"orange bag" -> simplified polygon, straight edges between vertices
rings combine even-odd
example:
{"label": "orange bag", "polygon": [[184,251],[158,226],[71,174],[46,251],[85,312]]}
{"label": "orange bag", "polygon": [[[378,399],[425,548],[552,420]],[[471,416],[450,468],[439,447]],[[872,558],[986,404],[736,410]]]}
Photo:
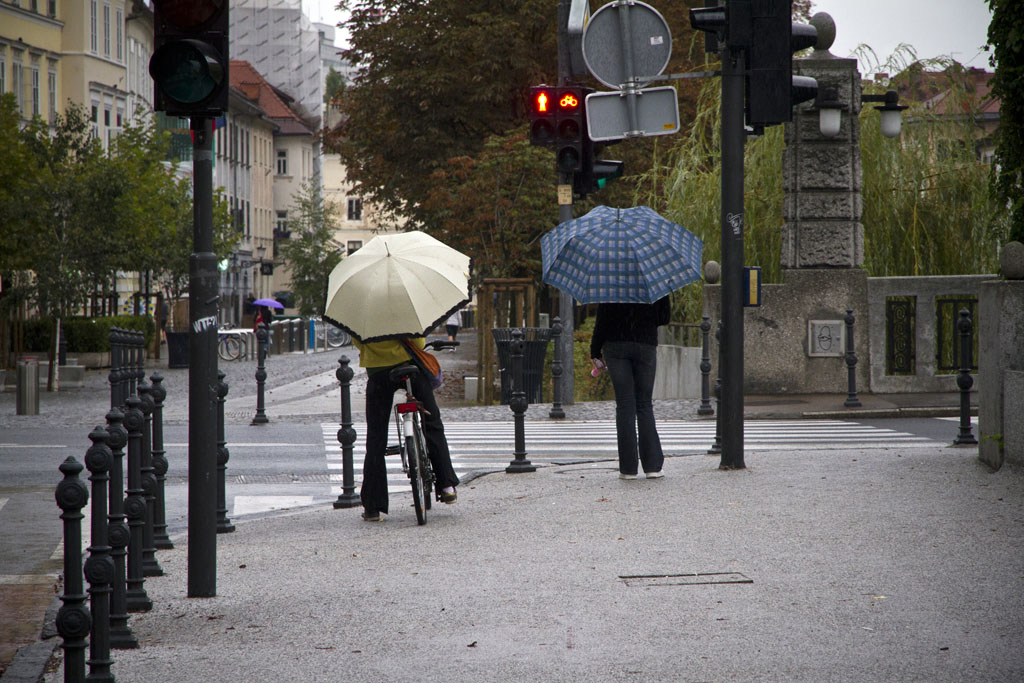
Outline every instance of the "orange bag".
{"label": "orange bag", "polygon": [[433,389],[439,388],[443,382],[442,371],[438,359],[432,354],[404,340],[399,340],[406,349],[409,354],[412,361],[429,380]]}

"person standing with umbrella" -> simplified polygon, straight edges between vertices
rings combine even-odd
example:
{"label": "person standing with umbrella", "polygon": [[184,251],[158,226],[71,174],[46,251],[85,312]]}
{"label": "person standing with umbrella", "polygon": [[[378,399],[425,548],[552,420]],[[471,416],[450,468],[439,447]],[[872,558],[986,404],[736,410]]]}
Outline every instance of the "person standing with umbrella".
{"label": "person standing with umbrella", "polygon": [[624,209],[599,206],[584,216],[561,224],[541,238],[543,281],[571,294],[579,302],[599,304],[590,350],[594,371],[608,370],[615,394],[617,442],[620,479],[636,479],[641,465],[648,478],[661,478],[664,459],[653,411],[653,390],[656,371],[657,327],[670,322],[669,293],[700,279],[702,241],[695,235],[644,206]]}
{"label": "person standing with umbrella", "polygon": [[[360,354],[359,365],[367,370],[366,405],[366,451],[360,495],[366,521],[382,521],[381,515],[389,512],[389,500],[385,454],[394,393],[402,386],[390,380],[389,372],[392,368],[410,363],[410,354],[403,342],[424,349],[426,332],[440,324],[469,301],[469,258],[425,233],[413,232],[376,236],[358,251],[342,260],[331,273],[323,318],[349,332]],[[459,480],[454,470],[441,416],[429,378],[420,373],[412,379],[413,394],[427,411],[423,424],[427,448],[442,503],[456,503]]]}
{"label": "person standing with umbrella", "polygon": [[658,478],[662,476],[664,457],[656,427],[652,398],[657,366],[657,327],[669,323],[670,311],[669,300],[666,295],[654,304],[632,303],[603,303],[598,305],[595,325],[590,347],[590,356],[595,369],[599,371],[607,367],[612,383],[616,402],[616,423],[620,478],[636,479],[638,475],[638,460],[648,478]]}

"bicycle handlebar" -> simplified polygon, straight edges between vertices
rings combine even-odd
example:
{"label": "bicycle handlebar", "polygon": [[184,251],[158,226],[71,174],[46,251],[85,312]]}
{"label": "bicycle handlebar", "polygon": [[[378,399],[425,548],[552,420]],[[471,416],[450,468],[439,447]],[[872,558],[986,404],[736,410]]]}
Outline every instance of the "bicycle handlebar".
{"label": "bicycle handlebar", "polygon": [[433,340],[425,343],[425,348],[433,348],[439,350],[449,348],[453,348],[459,346],[461,342],[457,341],[443,340]]}

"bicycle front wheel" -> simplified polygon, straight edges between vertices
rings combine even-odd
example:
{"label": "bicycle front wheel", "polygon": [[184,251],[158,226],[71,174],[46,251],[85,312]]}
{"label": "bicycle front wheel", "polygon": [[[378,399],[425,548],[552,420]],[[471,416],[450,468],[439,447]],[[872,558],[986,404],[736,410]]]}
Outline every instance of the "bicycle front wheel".
{"label": "bicycle front wheel", "polygon": [[418,524],[423,526],[426,522],[427,496],[424,479],[423,459],[425,455],[420,450],[415,436],[407,436],[406,441],[406,449],[408,457],[409,473],[412,486],[415,512]]}

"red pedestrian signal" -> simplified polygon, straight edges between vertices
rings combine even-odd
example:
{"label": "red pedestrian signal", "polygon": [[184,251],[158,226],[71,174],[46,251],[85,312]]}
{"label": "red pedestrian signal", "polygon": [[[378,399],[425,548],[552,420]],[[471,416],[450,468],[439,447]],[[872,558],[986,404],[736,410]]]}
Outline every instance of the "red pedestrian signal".
{"label": "red pedestrian signal", "polygon": [[549,146],[554,144],[555,134],[554,112],[552,110],[554,106],[554,89],[547,86],[531,86],[530,121],[530,144],[541,146]]}
{"label": "red pedestrian signal", "polygon": [[534,100],[535,108],[536,113],[548,113],[548,105],[549,97],[546,91],[542,90],[536,93]]}

